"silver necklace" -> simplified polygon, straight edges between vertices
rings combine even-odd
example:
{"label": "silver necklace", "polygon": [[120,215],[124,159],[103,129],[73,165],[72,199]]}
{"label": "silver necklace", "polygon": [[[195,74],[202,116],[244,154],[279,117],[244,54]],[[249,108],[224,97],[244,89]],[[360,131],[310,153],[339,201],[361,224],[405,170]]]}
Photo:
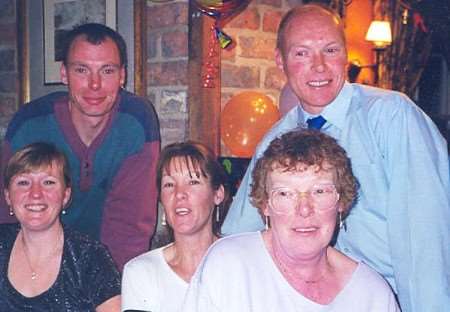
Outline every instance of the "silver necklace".
{"label": "silver necklace", "polygon": [[[31,280],[33,281],[37,280],[39,276],[36,269],[32,266],[28,253],[28,249],[26,245],[23,233],[23,231],[21,231],[21,232],[22,251],[25,256],[26,261],[31,271]],[[57,254],[59,248],[57,247],[59,246],[61,241],[62,241],[63,231],[61,230],[58,236],[57,243],[56,241],[55,247],[45,258],[45,260],[50,259],[50,257]],[[39,264],[38,267],[39,269]]]}
{"label": "silver necklace", "polygon": [[312,286],[321,282],[325,280],[326,278],[326,273],[325,275],[326,269],[322,271],[319,276],[313,279],[308,279],[297,275],[293,276],[293,274],[285,265],[279,258],[275,248],[274,249],[272,245],[272,250],[275,261],[275,262],[286,277],[289,277],[294,279],[299,280],[307,285],[308,285]]}

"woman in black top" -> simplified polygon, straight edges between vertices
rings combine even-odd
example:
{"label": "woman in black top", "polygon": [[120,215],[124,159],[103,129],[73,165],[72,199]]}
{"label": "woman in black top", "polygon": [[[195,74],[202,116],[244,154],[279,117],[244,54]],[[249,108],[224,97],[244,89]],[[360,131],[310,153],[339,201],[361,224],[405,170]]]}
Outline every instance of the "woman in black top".
{"label": "woman in black top", "polygon": [[6,200],[10,208],[10,213],[17,217],[19,224],[4,224],[0,226],[0,310],[13,311],[120,311],[120,276],[107,249],[99,242],[93,241],[78,233],[62,226],[59,216],[69,201],[71,192],[69,172],[66,157],[52,145],[45,143],[33,143],[17,152],[10,160],[5,170],[4,182]]}

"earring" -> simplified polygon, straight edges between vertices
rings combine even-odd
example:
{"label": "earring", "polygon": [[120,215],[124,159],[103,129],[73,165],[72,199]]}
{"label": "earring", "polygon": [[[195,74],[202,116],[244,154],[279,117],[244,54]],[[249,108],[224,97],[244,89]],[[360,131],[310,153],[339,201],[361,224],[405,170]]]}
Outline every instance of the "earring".
{"label": "earring", "polygon": [[216,207],[216,222],[219,222],[220,220],[220,207],[218,204]]}
{"label": "earring", "polygon": [[344,229],[345,232],[347,229],[346,223],[344,219],[342,217],[342,212],[339,212],[339,227],[340,229]]}
{"label": "earring", "polygon": [[9,214],[10,216],[14,216],[14,212],[10,206],[9,210]]}
{"label": "earring", "polygon": [[61,215],[66,215],[67,213],[67,209],[71,204],[72,200],[72,196],[70,196],[66,203],[63,206],[61,211]]}
{"label": "earring", "polygon": [[266,231],[269,230],[270,227],[269,222],[270,224],[269,216],[266,215],[265,218],[265,229]]}
{"label": "earring", "polygon": [[161,218],[161,224],[162,226],[166,226],[167,225],[166,216],[164,211],[162,211]]}

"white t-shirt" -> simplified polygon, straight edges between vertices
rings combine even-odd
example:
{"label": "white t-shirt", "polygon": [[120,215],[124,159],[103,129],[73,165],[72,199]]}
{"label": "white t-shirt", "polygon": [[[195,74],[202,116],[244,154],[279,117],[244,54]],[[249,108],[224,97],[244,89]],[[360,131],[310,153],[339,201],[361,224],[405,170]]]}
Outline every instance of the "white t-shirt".
{"label": "white t-shirt", "polygon": [[165,260],[163,255],[163,251],[168,245],[145,253],[131,260],[125,265],[122,280],[122,311],[129,309],[157,312],[165,312],[180,311],[184,296],[188,287],[188,283],[183,280],[173,271]]}
{"label": "white t-shirt", "polygon": [[262,312],[291,312],[346,311],[370,312],[400,311],[393,294],[387,283],[374,271],[363,263],[359,263],[347,284],[329,305],[322,305],[314,302],[303,296],[288,283],[277,268],[266,248],[260,232],[254,232],[230,236],[217,241],[209,250],[191,281],[182,310],[184,312]]}

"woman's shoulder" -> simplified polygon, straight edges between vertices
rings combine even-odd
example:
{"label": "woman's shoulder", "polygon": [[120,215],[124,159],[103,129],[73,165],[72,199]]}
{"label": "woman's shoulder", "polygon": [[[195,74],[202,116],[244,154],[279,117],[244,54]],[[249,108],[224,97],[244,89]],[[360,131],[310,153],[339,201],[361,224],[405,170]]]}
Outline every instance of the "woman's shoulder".
{"label": "woman's shoulder", "polygon": [[356,311],[400,311],[396,302],[395,295],[387,282],[374,270],[366,264],[362,262],[358,262],[358,265],[349,283],[345,286],[344,291],[340,294],[336,303],[342,304],[344,306],[348,306],[348,301],[352,302],[352,308]]}
{"label": "woman's shoulder", "polygon": [[83,289],[87,296],[92,297],[93,302],[98,305],[104,302],[108,299],[120,293],[120,274],[106,246],[82,233],[63,225],[64,233],[64,246],[62,268],[65,276],[76,274],[78,277],[79,287]]}
{"label": "woman's shoulder", "polygon": [[139,270],[150,269],[161,264],[162,261],[164,261],[163,250],[171,244],[146,252],[133,258],[126,263],[124,268],[124,272],[131,270]]}
{"label": "woman's shoulder", "polygon": [[368,265],[363,262],[359,262],[357,268],[355,272],[355,278],[356,280],[361,282],[368,286],[375,287],[372,289],[390,289],[388,284],[382,276]]}
{"label": "woman's shoulder", "polygon": [[343,279],[347,280],[350,285],[355,285],[358,287],[366,285],[370,285],[375,288],[380,290],[384,290],[389,289],[388,283],[384,280],[382,276],[369,266],[363,262],[357,261],[350,257],[331,247],[329,247],[328,253],[335,267],[340,270],[341,274],[343,275]]}
{"label": "woman's shoulder", "polygon": [[376,271],[369,266],[363,262],[354,260],[354,259],[342,253],[338,250],[332,247],[329,247],[328,254],[332,260],[334,266],[340,270],[341,272],[349,277],[349,281],[355,283],[362,283],[371,282],[379,286],[384,287],[387,283]]}
{"label": "woman's shoulder", "polygon": [[245,252],[245,250],[248,250],[262,243],[261,232],[246,232],[244,233],[235,234],[221,238],[211,245],[209,249],[208,253],[213,252],[219,252],[240,251]]}
{"label": "woman's shoulder", "polygon": [[83,259],[83,263],[91,262],[92,263],[98,263],[102,262],[107,263],[113,263],[112,257],[106,245],[96,240],[89,237],[88,235],[81,233],[66,226],[63,226],[64,232],[64,245],[65,253],[68,252],[76,261],[76,258]]}
{"label": "woman's shoulder", "polygon": [[84,250],[93,248],[94,249],[106,249],[106,246],[99,241],[94,239],[93,239],[87,235],[80,232],[69,227],[65,225],[63,225],[65,240],[65,242],[71,245],[72,247],[77,248]]}
{"label": "woman's shoulder", "polygon": [[220,239],[210,246],[204,257],[201,266],[204,267],[214,267],[226,264],[228,266],[234,265],[246,267],[246,263],[252,260],[265,247],[260,232],[249,232],[247,233],[243,233],[231,235]]}

